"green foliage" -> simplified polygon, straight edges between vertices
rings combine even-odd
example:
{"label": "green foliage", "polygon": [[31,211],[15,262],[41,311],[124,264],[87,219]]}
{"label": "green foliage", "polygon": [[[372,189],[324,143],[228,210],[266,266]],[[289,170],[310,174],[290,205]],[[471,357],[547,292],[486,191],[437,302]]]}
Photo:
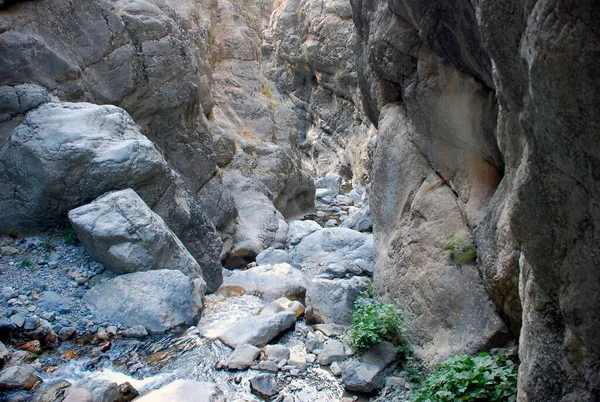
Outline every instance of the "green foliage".
{"label": "green foliage", "polygon": [[262,93],[263,95],[270,99],[272,98],[272,92],[270,88],[268,86],[264,85],[263,84]]}
{"label": "green foliage", "polygon": [[32,261],[28,258],[23,258],[21,262],[21,267],[26,268],[31,268],[33,265]]}
{"label": "green foliage", "polygon": [[350,345],[357,350],[363,350],[368,348],[385,340],[397,345],[403,345],[405,342],[402,332],[404,329],[404,323],[398,309],[394,305],[375,302],[372,298],[372,288],[370,287],[359,296],[355,303],[355,311],[352,315],[352,325],[348,331]]}
{"label": "green foliage", "polygon": [[508,360],[502,355],[493,357],[487,353],[483,353],[476,357],[465,355],[454,356],[441,364],[438,369],[429,375],[422,385],[420,389],[415,392],[412,397],[413,402],[448,402],[471,401],[490,402],[505,401],[509,402],[516,401],[517,387],[517,371],[512,361]]}
{"label": "green foliage", "polygon": [[477,258],[477,253],[473,245],[470,240],[457,238],[456,233],[452,232],[445,235],[447,240],[447,241],[441,244],[442,249],[450,251],[450,256],[453,263],[457,265],[470,264],[475,262]]}
{"label": "green foliage", "polygon": [[54,250],[55,244],[54,240],[50,237],[48,237],[44,240],[43,245],[43,247],[45,251],[49,253],[50,252]]}
{"label": "green foliage", "polygon": [[60,229],[60,231],[59,232],[66,245],[70,246],[77,242],[78,239],[75,230],[71,228],[63,228],[65,229]]}
{"label": "green foliage", "polygon": [[383,104],[380,104],[377,106],[378,112],[381,112],[384,106]]}

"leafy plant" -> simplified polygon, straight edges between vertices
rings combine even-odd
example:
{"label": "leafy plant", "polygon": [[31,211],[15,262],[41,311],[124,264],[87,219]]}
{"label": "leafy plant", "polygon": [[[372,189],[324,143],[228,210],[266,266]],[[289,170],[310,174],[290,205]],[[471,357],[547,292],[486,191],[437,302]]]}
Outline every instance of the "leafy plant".
{"label": "leafy plant", "polygon": [[263,84],[262,93],[263,95],[269,99],[273,98],[272,97],[272,93],[271,89],[268,86],[264,85]]}
{"label": "leafy plant", "polygon": [[33,264],[31,260],[27,258],[23,258],[21,262],[21,266],[25,268],[30,268],[34,265]]}
{"label": "leafy plant", "polygon": [[50,252],[54,249],[55,245],[55,244],[54,240],[50,237],[48,237],[44,240],[43,245],[43,247],[45,251],[49,253]]}
{"label": "leafy plant", "polygon": [[425,402],[432,401],[441,402],[474,401],[486,401],[493,402],[504,401],[511,402],[516,401],[517,387],[517,370],[512,361],[508,360],[502,355],[492,356],[487,353],[483,353],[476,357],[465,355],[455,356],[443,362],[438,369],[429,375],[420,388],[412,396],[413,402]]}
{"label": "leafy plant", "polygon": [[59,232],[65,244],[69,246],[74,244],[78,240],[77,235],[74,229],[70,228],[63,228],[65,229],[60,229],[60,231]]}
{"label": "leafy plant", "polygon": [[477,258],[477,253],[473,245],[470,240],[457,238],[455,232],[446,234],[447,241],[441,244],[442,249],[450,251],[450,257],[453,263],[458,265],[474,263]]}
{"label": "leafy plant", "polygon": [[354,305],[355,311],[351,317],[353,322],[348,331],[349,341],[351,346],[358,350],[364,350],[383,341],[388,341],[396,345],[403,345],[405,342],[402,332],[405,327],[399,310],[394,305],[375,302],[372,298],[372,288],[370,287],[359,296]]}

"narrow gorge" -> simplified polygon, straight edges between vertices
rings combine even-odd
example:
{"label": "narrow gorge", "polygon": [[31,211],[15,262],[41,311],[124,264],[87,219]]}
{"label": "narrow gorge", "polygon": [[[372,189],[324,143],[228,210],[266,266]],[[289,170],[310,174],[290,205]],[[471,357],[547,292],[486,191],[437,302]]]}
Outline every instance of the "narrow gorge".
{"label": "narrow gorge", "polygon": [[600,114],[600,83],[596,77],[600,61],[599,3],[587,0],[0,0],[0,401],[72,402],[233,401],[482,401],[559,402],[600,401]]}

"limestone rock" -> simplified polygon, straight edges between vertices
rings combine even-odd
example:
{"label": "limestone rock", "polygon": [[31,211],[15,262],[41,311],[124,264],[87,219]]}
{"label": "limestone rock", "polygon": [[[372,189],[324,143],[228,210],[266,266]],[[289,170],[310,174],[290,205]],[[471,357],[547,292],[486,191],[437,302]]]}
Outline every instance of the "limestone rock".
{"label": "limestone rock", "polygon": [[276,360],[289,359],[290,357],[290,351],[288,347],[284,345],[280,345],[276,344],[277,345],[265,345],[264,350],[265,354],[268,359]]}
{"label": "limestone rock", "polygon": [[[291,256],[284,250],[274,249],[270,247],[260,253],[256,256],[256,265],[271,265],[280,264],[284,263],[291,264],[292,262]],[[289,234],[289,228],[288,231]]]}
{"label": "limestone rock", "polygon": [[304,238],[314,232],[323,228],[317,222],[310,220],[295,220],[288,222],[288,232],[287,236],[286,241],[288,247],[295,246]]}
{"label": "limestone rock", "polygon": [[130,326],[143,325],[149,332],[162,332],[180,325],[192,325],[197,321],[202,309],[202,297],[205,291],[205,286],[201,278],[193,280],[178,271],[170,270],[155,270],[121,275],[91,289],[85,294],[84,299],[93,313],[97,316]]}
{"label": "limestone rock", "polygon": [[165,269],[179,270],[186,275],[193,278],[201,276],[201,268],[180,241],[167,226],[161,217],[154,213],[132,189],[127,189],[108,193],[98,198],[91,203],[69,211],[69,219],[79,238],[86,248],[87,252],[95,259],[114,271],[121,274],[148,270]]}
{"label": "limestone rock", "polygon": [[320,352],[317,360],[320,364],[325,365],[329,365],[334,362],[342,361],[353,354],[353,351],[348,346],[341,342],[337,340],[329,340],[324,343],[322,351]]}
{"label": "limestone rock", "polygon": [[243,271],[237,270],[225,279],[224,286],[239,285],[248,293],[258,292],[258,293],[276,300],[281,297],[286,297],[292,300],[304,301],[306,291],[309,281],[304,273],[288,264],[283,263],[274,265],[263,265],[248,269]]}
{"label": "limestone rock", "polygon": [[179,379],[157,390],[150,391],[137,398],[136,401],[143,402],[161,402],[165,401],[176,402],[225,402],[226,400],[223,394],[215,384],[190,380]]}
{"label": "limestone rock", "polygon": [[384,372],[378,366],[367,363],[361,362],[355,359],[351,359],[343,364],[342,382],[347,390],[352,391],[368,393],[383,388],[385,381]]}
{"label": "limestone rock", "polygon": [[91,392],[86,389],[82,388],[77,388],[67,393],[67,394],[63,402],[95,402],[94,397]]}
{"label": "limestone rock", "polygon": [[261,395],[268,397],[275,395],[279,392],[279,387],[277,384],[275,375],[270,374],[260,374],[250,379],[250,383],[252,391]]}
{"label": "limestone rock", "polygon": [[253,365],[256,359],[259,355],[261,351],[256,347],[249,344],[239,344],[235,349],[229,357],[226,363],[228,369],[233,370],[244,370]]}
{"label": "limestone rock", "polygon": [[241,319],[234,324],[224,333],[219,336],[219,339],[229,346],[234,348],[242,344],[248,344],[256,346],[262,346],[266,344],[277,335],[295,325],[296,321],[296,315],[292,312],[283,312],[273,315],[252,316]]}
{"label": "limestone rock", "polygon": [[36,375],[33,367],[28,365],[15,365],[17,366],[12,366],[5,369],[0,372],[0,389],[9,390],[29,390],[35,386],[38,382],[42,381],[40,377]]}
{"label": "limestone rock", "polygon": [[308,323],[333,323],[341,325],[347,325],[351,324],[351,315],[354,311],[354,302],[362,291],[366,290],[370,282],[367,278],[361,277],[353,277],[349,279],[332,279],[316,278],[312,280],[307,290],[306,297],[306,318]]}

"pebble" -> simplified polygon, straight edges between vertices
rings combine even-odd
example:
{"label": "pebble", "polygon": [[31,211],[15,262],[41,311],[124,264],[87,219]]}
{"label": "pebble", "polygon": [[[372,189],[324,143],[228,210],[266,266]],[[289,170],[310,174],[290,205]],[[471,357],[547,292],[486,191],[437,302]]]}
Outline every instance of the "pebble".
{"label": "pebble", "polygon": [[67,326],[69,327],[64,327],[59,330],[58,335],[60,339],[64,341],[69,339],[76,333],[76,329],[73,327]]}

